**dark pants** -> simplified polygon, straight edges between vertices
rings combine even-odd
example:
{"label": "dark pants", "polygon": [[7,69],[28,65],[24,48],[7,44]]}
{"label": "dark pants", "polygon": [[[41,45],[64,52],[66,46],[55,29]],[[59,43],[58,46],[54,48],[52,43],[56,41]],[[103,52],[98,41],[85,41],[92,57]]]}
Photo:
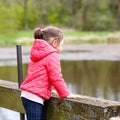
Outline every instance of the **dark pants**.
{"label": "dark pants", "polygon": [[22,102],[26,112],[27,120],[45,120],[44,115],[43,105],[38,103],[34,102],[22,97],[21,100],[22,98]]}

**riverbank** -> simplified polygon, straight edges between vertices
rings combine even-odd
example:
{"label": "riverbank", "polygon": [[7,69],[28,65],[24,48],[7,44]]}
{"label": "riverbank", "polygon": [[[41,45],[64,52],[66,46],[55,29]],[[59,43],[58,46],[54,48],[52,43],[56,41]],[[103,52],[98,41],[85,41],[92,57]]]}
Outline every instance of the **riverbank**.
{"label": "riverbank", "polygon": [[[67,30],[63,29],[64,36],[65,40],[65,44],[76,44],[74,45],[79,44],[83,44],[87,43],[92,44],[103,44],[108,43],[106,44],[120,43],[120,31],[116,31],[112,32],[108,31],[96,31],[98,32],[92,31],[85,31],[71,30]],[[33,30],[30,30],[26,31],[21,31],[11,34],[0,34],[0,47],[9,46],[13,46],[17,44],[27,45],[31,45],[33,41]]]}
{"label": "riverbank", "polygon": [[[62,53],[60,55],[61,60],[76,60],[74,61],[83,60],[104,60],[119,61],[120,59],[120,44],[82,44],[78,45],[64,45]],[[12,47],[8,47],[0,48],[0,53],[4,53],[2,54],[0,54],[0,66],[7,65],[16,65],[17,61],[16,63],[16,46]],[[24,63],[28,63],[29,61],[29,55],[31,46],[22,46],[23,62]]]}

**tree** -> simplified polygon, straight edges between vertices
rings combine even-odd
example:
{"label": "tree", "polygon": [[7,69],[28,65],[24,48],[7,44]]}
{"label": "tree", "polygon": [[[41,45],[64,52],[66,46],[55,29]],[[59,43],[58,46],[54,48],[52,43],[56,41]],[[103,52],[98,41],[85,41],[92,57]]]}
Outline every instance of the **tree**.
{"label": "tree", "polygon": [[24,27],[26,31],[29,27],[28,26],[28,0],[24,0]]}
{"label": "tree", "polygon": [[17,17],[14,11],[15,11],[14,5],[13,3],[12,5],[13,1],[10,2],[9,0],[3,1],[5,0],[1,0],[0,3],[0,24],[1,22],[0,27],[0,32],[5,33],[10,33],[15,32],[18,28],[18,22]]}
{"label": "tree", "polygon": [[115,19],[115,29],[118,30],[120,29],[120,23],[119,25],[120,21],[120,0],[115,0],[115,4],[114,2],[116,10]]}

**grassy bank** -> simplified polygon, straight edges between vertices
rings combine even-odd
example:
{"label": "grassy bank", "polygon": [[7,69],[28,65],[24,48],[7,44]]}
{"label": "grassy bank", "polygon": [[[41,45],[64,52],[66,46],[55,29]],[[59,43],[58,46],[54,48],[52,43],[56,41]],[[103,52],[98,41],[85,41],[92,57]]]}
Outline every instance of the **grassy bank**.
{"label": "grassy bank", "polygon": [[[21,39],[26,37],[27,38],[32,38],[33,31],[31,30],[27,31],[20,31],[15,33],[9,34],[0,34],[0,46],[11,46],[17,44],[18,39]],[[18,43],[19,43],[19,42],[18,41]]]}
{"label": "grassy bank", "polygon": [[118,31],[114,32],[102,31],[98,32],[88,31],[69,31],[65,32],[66,43],[70,44],[74,44],[89,43],[91,44],[96,43],[94,44],[103,43],[110,43],[108,44],[113,43],[120,43],[120,32]]}
{"label": "grassy bank", "polygon": [[[65,38],[65,42],[68,44],[72,44],[89,43],[107,43],[105,42],[110,43],[120,43],[120,32],[95,32],[83,31],[67,30],[63,30]],[[9,46],[17,44],[22,44],[27,45],[31,44],[31,43],[33,40],[33,31],[31,30],[27,31],[21,31],[11,34],[0,34],[0,46]]]}

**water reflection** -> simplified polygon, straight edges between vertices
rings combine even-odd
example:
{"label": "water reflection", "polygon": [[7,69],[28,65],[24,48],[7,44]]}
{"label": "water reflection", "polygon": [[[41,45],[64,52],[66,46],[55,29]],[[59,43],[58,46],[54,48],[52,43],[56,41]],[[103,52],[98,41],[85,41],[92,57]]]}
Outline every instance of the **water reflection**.
{"label": "water reflection", "polygon": [[[120,101],[120,81],[119,83],[120,77],[120,62],[116,61],[62,61],[61,63],[63,76],[71,92],[90,96],[103,98],[113,100]],[[0,67],[0,79],[11,80],[9,81],[17,82],[17,67],[15,66],[3,66],[5,67]],[[24,78],[27,70],[27,65],[23,65],[23,66]]]}
{"label": "water reflection", "polygon": [[79,94],[81,94],[96,97],[108,99],[113,100],[120,101],[120,81],[119,83],[120,77],[120,62],[100,61],[66,61],[62,61],[62,69],[64,78],[66,81],[72,93],[73,92]]}
{"label": "water reflection", "polygon": [[[14,82],[17,82],[18,77],[17,68],[16,66],[0,66],[0,79],[7,80]],[[27,70],[27,65],[23,65],[23,72],[24,76],[23,74],[24,78]]]}

